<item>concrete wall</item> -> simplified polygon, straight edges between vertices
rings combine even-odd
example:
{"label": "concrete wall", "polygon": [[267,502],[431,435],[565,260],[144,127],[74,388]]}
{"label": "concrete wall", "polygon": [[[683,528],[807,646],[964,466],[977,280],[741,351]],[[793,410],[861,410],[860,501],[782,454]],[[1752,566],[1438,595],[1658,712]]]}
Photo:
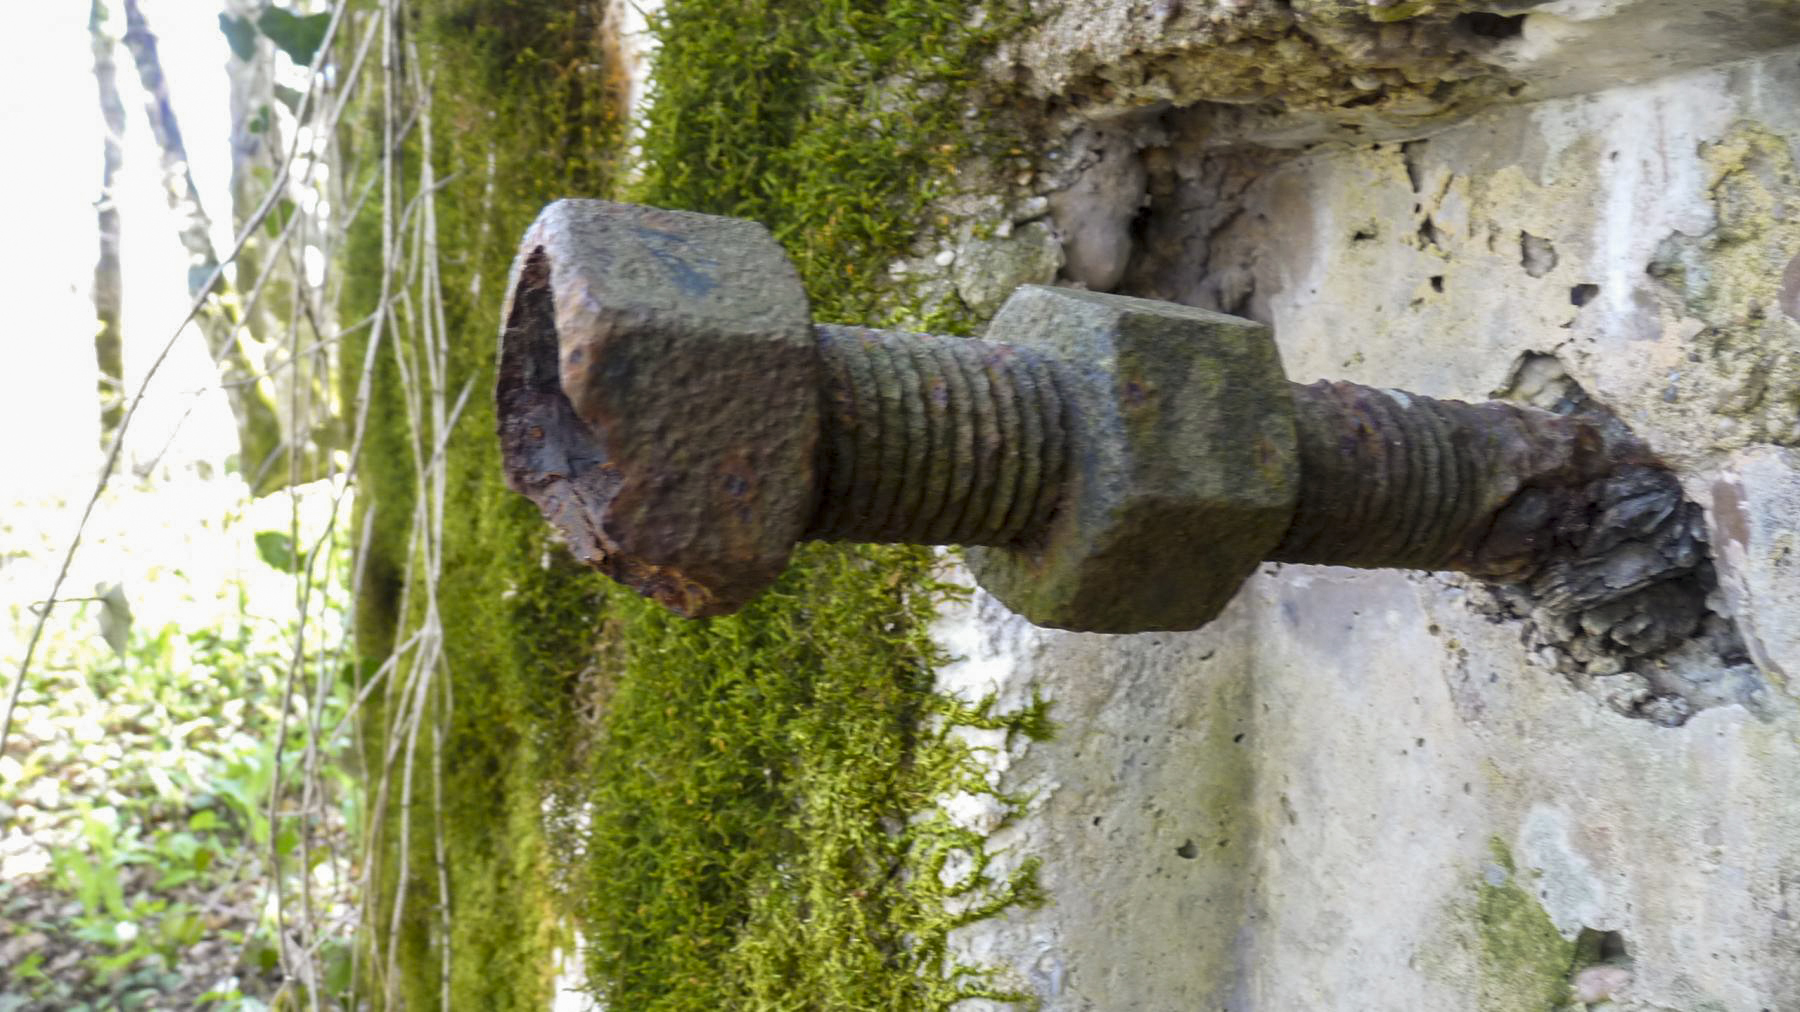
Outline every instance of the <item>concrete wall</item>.
{"label": "concrete wall", "polygon": [[[1718,582],[1705,632],[1675,651],[1631,661],[1573,653],[1518,606],[1456,576],[1267,565],[1212,626],[1190,633],[1107,637],[1033,629],[981,594],[940,621],[943,644],[961,658],[941,675],[946,689],[1022,706],[1037,691],[1053,700],[1059,735],[1045,744],[990,742],[995,782],[1032,798],[1015,822],[992,805],[946,801],[1009,862],[1041,858],[1048,904],[964,929],[963,954],[999,966],[1052,1010],[1537,1009],[1800,1010],[1800,544],[1800,131],[1800,90],[1799,9],[1791,4],[1564,3],[1499,5],[1501,41],[1477,54],[1484,101],[1376,116],[1328,98],[1277,114],[1256,95],[1222,106],[1202,75],[1177,72],[1224,42],[1181,24],[1145,36],[1132,4],[1094,6],[1086,40],[1044,32],[1019,41],[1012,68],[1051,97],[1097,79],[1143,83],[1154,58],[1166,88],[1117,88],[1105,103],[1066,103],[1038,158],[1037,201],[1021,200],[1000,234],[1060,241],[1061,280],[1234,311],[1272,324],[1293,379],[1337,378],[1467,400],[1579,389],[1609,407],[1668,460],[1707,515]],[[1216,17],[1254,4],[1189,4]]]}

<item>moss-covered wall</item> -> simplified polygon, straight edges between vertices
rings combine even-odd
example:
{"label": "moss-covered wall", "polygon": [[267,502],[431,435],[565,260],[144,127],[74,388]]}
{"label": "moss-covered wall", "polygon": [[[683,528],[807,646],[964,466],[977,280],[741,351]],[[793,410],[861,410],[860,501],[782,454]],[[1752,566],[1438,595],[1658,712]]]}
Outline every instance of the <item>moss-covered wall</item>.
{"label": "moss-covered wall", "polygon": [[1555,1008],[1566,1001],[1576,957],[1576,943],[1564,939],[1531,892],[1518,883],[1519,870],[1504,842],[1497,839],[1490,841],[1492,861],[1478,886],[1473,915],[1476,931],[1481,1009],[1497,1012],[1512,1009],[1528,1012]]}
{"label": "moss-covered wall", "polygon": [[[953,925],[1035,897],[1031,867],[1002,879],[978,873],[947,884],[937,871],[959,850],[983,866],[979,839],[923,812],[946,791],[989,791],[949,727],[967,722],[1042,733],[1043,710],[1001,719],[932,694],[933,650],[924,628],[941,593],[922,550],[809,546],[779,586],[738,617],[700,622],[678,621],[573,564],[528,502],[503,487],[489,399],[498,310],[516,239],[545,202],[564,196],[611,196],[764,220],[795,256],[821,319],[876,318],[907,312],[907,295],[877,283],[927,226],[923,209],[966,149],[962,113],[976,63],[1005,19],[971,30],[963,2],[671,2],[656,26],[662,44],[637,182],[619,186],[620,90],[599,4],[529,0],[420,0],[404,27],[431,90],[436,213],[449,368],[439,381],[450,400],[470,382],[475,392],[446,442],[442,577],[434,598],[444,637],[406,811],[397,771],[379,832],[365,987],[380,994],[389,943],[397,941],[398,996],[409,1009],[441,1005],[441,948],[447,943],[454,1008],[544,1008],[558,951],[583,938],[587,979],[612,1009],[934,1008],[987,988],[979,968],[952,966],[943,941]],[[414,539],[417,446],[434,446],[438,433],[411,431],[400,365],[426,391],[412,306],[398,304],[376,352],[370,430],[361,460],[360,516],[374,526],[358,612],[359,678],[371,677],[432,606]],[[380,301],[380,217],[362,215],[348,246],[345,319],[358,319]],[[379,106],[366,102],[345,132],[356,184],[378,177]],[[369,708],[363,752],[379,757],[396,742],[382,731],[406,694],[409,653]],[[418,194],[423,141],[418,122],[397,147],[396,209]],[[434,827],[442,826],[451,915],[440,911]],[[354,334],[345,361],[362,362],[372,331]],[[442,763],[442,788],[430,781],[434,746]],[[373,806],[380,762],[368,760]]]}

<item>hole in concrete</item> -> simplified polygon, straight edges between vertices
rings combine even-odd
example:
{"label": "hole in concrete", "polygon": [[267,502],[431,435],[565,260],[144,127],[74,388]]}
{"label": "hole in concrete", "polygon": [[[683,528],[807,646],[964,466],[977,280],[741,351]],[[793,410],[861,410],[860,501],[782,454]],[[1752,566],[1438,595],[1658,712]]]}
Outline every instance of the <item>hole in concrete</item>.
{"label": "hole in concrete", "polygon": [[[1638,493],[1627,483],[1593,489],[1578,529],[1554,535],[1570,549],[1557,575],[1536,584],[1477,589],[1469,595],[1496,621],[1515,622],[1538,660],[1620,715],[1673,726],[1705,707],[1742,703],[1764,713],[1763,691],[1773,695],[1747,657],[1731,617],[1707,608],[1707,596],[1715,587],[1699,508],[1682,494],[1666,472],[1647,466],[1631,477],[1646,483]],[[1261,211],[1279,195],[1264,186],[1288,155],[1260,149],[1208,149],[1201,131],[1176,131],[1166,141],[1172,156],[1147,167],[1149,199],[1122,291],[1267,320],[1270,307],[1254,298],[1269,245],[1279,231]],[[1551,356],[1525,356],[1505,390],[1496,392],[1558,413],[1591,412],[1622,426],[1604,407],[1592,401]],[[1554,242],[1513,225],[1478,228],[1468,242],[1503,260],[1513,258],[1531,277],[1547,277],[1560,266]],[[1383,146],[1398,155],[1415,202],[1429,207],[1421,192],[1441,185],[1446,168],[1426,158],[1426,141]],[[1402,229],[1394,237],[1406,245],[1432,237],[1421,209],[1407,226],[1385,218],[1348,219],[1350,244],[1378,242],[1385,227]],[[1474,691],[1492,691],[1503,675],[1484,669],[1473,676]],[[1430,278],[1431,289],[1413,294],[1428,303],[1447,281],[1447,271]],[[1568,290],[1573,302],[1583,291],[1564,276],[1548,294]],[[1634,553],[1652,564],[1639,577],[1626,572]],[[1608,573],[1625,578],[1608,586]],[[1782,307],[1771,297],[1771,313]]]}
{"label": "hole in concrete", "polygon": [[1196,858],[1199,852],[1198,848],[1193,841],[1189,839],[1176,849],[1177,855],[1185,859],[1192,859]]}
{"label": "hole in concrete", "polygon": [[1573,286],[1570,290],[1570,300],[1572,305],[1576,307],[1583,307],[1599,294],[1600,285],[1589,283],[1583,283]]}
{"label": "hole in concrete", "polygon": [[[1175,134],[1169,141],[1170,157],[1145,160],[1149,201],[1137,220],[1130,262],[1118,292],[1168,300],[1256,319],[1267,312],[1257,305],[1257,264],[1267,253],[1271,224],[1266,212],[1245,207],[1244,196],[1283,155],[1259,148],[1214,153],[1200,147],[1200,135]],[[1343,234],[1362,228],[1373,239],[1379,224],[1374,219],[1352,220]]]}
{"label": "hole in concrete", "polygon": [[[1401,144],[1401,151],[1410,184],[1414,194],[1422,191],[1424,175],[1423,159],[1426,141],[1410,141]],[[1415,204],[1415,212],[1419,209]]]}
{"label": "hole in concrete", "polygon": [[1606,931],[1583,926],[1576,939],[1577,962],[1591,963],[1625,961],[1630,957],[1623,933],[1616,931]]}
{"label": "hole in concrete", "polygon": [[1513,38],[1522,34],[1525,15],[1505,15],[1488,12],[1470,12],[1458,16],[1453,22],[1454,26],[1459,27],[1478,37],[1497,40]]}
{"label": "hole in concrete", "polygon": [[[1734,620],[1708,605],[1716,585],[1701,507],[1687,499],[1677,477],[1654,462],[1625,467],[1576,491],[1579,522],[1560,521],[1554,536],[1564,551],[1523,583],[1491,584],[1470,598],[1476,609],[1497,619],[1517,619],[1526,622],[1525,642],[1539,660],[1620,715],[1678,727],[1701,708],[1736,703],[1761,713],[1767,687],[1749,659]],[[1603,405],[1591,398],[1553,355],[1527,353],[1515,364],[1509,383],[1495,395],[1560,414],[1581,416],[1600,428],[1627,437],[1624,424]],[[1528,489],[1507,506],[1507,511],[1551,508]]]}
{"label": "hole in concrete", "polygon": [[1632,982],[1633,976],[1630,958],[1623,935],[1618,932],[1582,927],[1575,941],[1575,951],[1570,982],[1571,996],[1580,1006],[1587,1007],[1610,1002],[1624,992]]}
{"label": "hole in concrete", "polygon": [[1520,234],[1521,254],[1521,265],[1530,277],[1537,278],[1545,276],[1556,266],[1558,259],[1553,243],[1548,239],[1521,230]]}
{"label": "hole in concrete", "polygon": [[1443,248],[1444,244],[1445,233],[1437,226],[1431,215],[1426,215],[1423,220],[1418,230],[1420,249],[1431,247]]}

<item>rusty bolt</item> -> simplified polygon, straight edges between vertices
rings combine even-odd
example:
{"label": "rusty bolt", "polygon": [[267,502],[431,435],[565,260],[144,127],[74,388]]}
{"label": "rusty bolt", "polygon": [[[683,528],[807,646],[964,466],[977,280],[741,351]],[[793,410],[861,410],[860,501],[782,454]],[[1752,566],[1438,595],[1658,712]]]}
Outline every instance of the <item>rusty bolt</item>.
{"label": "rusty bolt", "polygon": [[580,558],[686,617],[726,614],[742,606],[777,577],[800,539],[966,545],[976,578],[1003,602],[1036,623],[1105,633],[1195,628],[1212,619],[1261,561],[1459,570],[1497,581],[1549,581],[1579,598],[1585,581],[1619,581],[1618,565],[1583,570],[1581,537],[1607,509],[1679,488],[1642,445],[1617,425],[1505,403],[1466,404],[1343,383],[1290,384],[1269,330],[1249,321],[1165,302],[1029,285],[1014,293],[980,341],[811,323],[797,273],[769,234],[753,222],[589,200],[552,203],[525,234],[505,307],[497,398],[503,460],[510,485],[534,500]]}
{"label": "rusty bolt", "polygon": [[509,484],[535,501],[578,558],[685,616],[734,611],[780,575],[815,503],[814,456],[818,442],[820,366],[799,275],[766,230],[752,222],[594,201],[568,200],[550,205],[528,230],[510,282],[496,395],[501,443]]}

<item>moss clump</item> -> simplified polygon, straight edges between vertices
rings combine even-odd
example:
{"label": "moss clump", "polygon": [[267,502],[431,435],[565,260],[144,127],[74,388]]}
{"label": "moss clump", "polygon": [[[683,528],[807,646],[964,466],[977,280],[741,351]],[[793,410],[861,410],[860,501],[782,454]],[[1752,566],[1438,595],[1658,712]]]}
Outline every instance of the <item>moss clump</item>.
{"label": "moss clump", "polygon": [[[400,806],[401,761],[379,830],[368,987],[414,1008],[439,1006],[446,946],[452,1008],[544,1008],[552,985],[553,953],[582,935],[589,980],[612,1009],[935,1008],[990,989],[979,969],[952,965],[945,944],[951,926],[1036,897],[1032,872],[989,875],[979,839],[920,812],[947,791],[986,791],[967,748],[942,728],[971,723],[1044,733],[1043,707],[1003,719],[932,694],[934,655],[924,626],[945,589],[931,581],[929,554],[915,549],[809,546],[776,589],[738,617],[704,622],[677,621],[570,561],[530,504],[503,487],[489,399],[498,308],[517,238],[545,202],[565,195],[612,196],[764,219],[794,254],[822,316],[880,316],[903,308],[876,280],[915,241],[935,179],[948,173],[961,147],[956,101],[996,28],[974,31],[962,3],[670,3],[656,26],[662,41],[643,175],[626,194],[614,181],[621,136],[616,65],[593,4],[528,0],[420,0],[409,23],[433,94],[435,197],[448,368],[438,381],[447,402],[469,385],[476,391],[448,436],[409,420],[408,397],[429,402],[424,340],[408,304],[391,318],[378,354],[358,510],[374,521],[357,627],[363,678],[435,608],[445,637],[431,683],[408,680],[408,652],[365,721],[371,783],[396,742],[381,731],[410,698],[429,701],[415,750],[412,803]],[[416,448],[446,445],[441,580],[432,601],[414,538]],[[347,243],[346,319],[360,318],[380,299],[378,216],[367,212]],[[396,209],[418,194],[422,148],[416,127],[398,152]],[[349,160],[380,145],[367,117],[347,129]],[[947,886],[936,872],[957,850],[974,857],[975,872]],[[439,909],[435,828],[442,829],[450,915]],[[355,334],[345,360],[362,362],[367,330]],[[398,980],[383,978],[390,945]],[[366,161],[351,181],[377,178]]]}
{"label": "moss clump", "polygon": [[1497,838],[1489,842],[1493,861],[1506,875],[1497,883],[1486,876],[1479,887],[1475,907],[1480,977],[1480,1008],[1489,1012],[1538,1012],[1559,1007],[1569,999],[1569,983],[1576,961],[1576,942],[1564,939],[1532,894],[1517,884],[1517,869],[1505,844]]}
{"label": "moss clump", "polygon": [[966,112],[984,106],[973,92],[982,58],[1001,37],[1020,29],[1020,18],[1001,3],[978,7],[961,0],[737,0],[727,3],[674,0],[659,14],[655,28],[661,42],[644,139],[646,174],[631,196],[649,203],[756,219],[769,226],[796,261],[819,319],[868,323],[899,308],[882,281],[886,264],[907,251],[921,230],[928,203],[950,183],[979,137],[997,151],[1013,142]]}
{"label": "moss clump", "polygon": [[[948,964],[944,942],[951,926],[1035,896],[1030,870],[1003,880],[986,875],[980,840],[938,818],[913,819],[946,790],[988,791],[965,750],[940,729],[956,724],[983,723],[1028,728],[1042,710],[998,722],[982,709],[961,708],[930,692],[935,653],[925,627],[945,589],[932,583],[928,552],[883,547],[854,552],[814,545],[779,584],[739,616],[708,622],[685,622],[647,604],[618,600],[626,660],[590,761],[581,920],[589,944],[588,967],[612,1008],[938,1008],[983,989],[978,972]],[[936,872],[957,848],[976,856],[980,868],[948,887]],[[945,909],[953,894],[972,906],[959,915]]]}

